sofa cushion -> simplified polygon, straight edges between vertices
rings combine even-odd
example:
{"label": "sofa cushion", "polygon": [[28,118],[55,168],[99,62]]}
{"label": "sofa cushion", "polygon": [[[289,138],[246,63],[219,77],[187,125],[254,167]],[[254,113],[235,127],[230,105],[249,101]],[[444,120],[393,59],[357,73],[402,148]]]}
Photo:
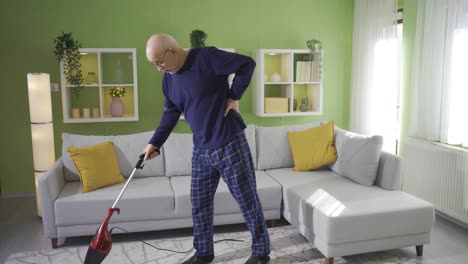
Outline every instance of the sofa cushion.
{"label": "sofa cushion", "polygon": [[192,134],[171,133],[166,141],[163,146],[165,154],[165,176],[176,176],[191,175],[191,161],[193,149],[193,138]]}
{"label": "sofa cushion", "polygon": [[[66,181],[79,181],[79,175],[67,151],[67,148],[72,146],[77,147],[83,147],[107,141],[111,141],[113,142],[121,174],[125,177],[129,177],[132,171],[133,171],[134,167],[147,144],[153,134],[152,130],[147,132],[126,135],[110,136],[80,135],[66,133],[62,133],[62,156],[64,167],[64,173]],[[161,151],[161,155],[153,160],[146,162],[144,169],[136,171],[134,177],[163,176],[164,174],[164,151]]]}
{"label": "sofa cushion", "polygon": [[310,128],[304,131],[300,131],[288,132],[289,143],[290,143],[294,161],[294,170],[299,171],[305,171],[317,169],[336,161],[337,157],[337,153],[334,144],[334,135],[333,121],[318,127]]}
{"label": "sofa cushion", "polygon": [[83,193],[114,184],[122,182],[125,180],[120,174],[119,168],[114,148],[113,143],[109,141],[81,148],[69,147],[68,151],[80,175],[80,180]]}
{"label": "sofa cushion", "polygon": [[358,183],[365,185],[373,185],[375,181],[379,164],[380,154],[383,142],[383,137],[378,135],[370,136],[362,135],[351,132],[335,127],[335,146],[339,157],[335,163],[331,164],[330,168],[337,173],[346,177]]}
{"label": "sofa cushion", "polygon": [[[296,172],[291,169],[284,169],[270,170],[266,172],[283,185],[283,191],[285,207],[285,217],[293,224],[304,232],[310,232],[325,243],[333,244],[375,239],[430,232],[434,219],[434,209],[431,204],[404,192],[398,191],[388,191],[376,186],[367,186],[358,184],[329,170],[302,172]],[[291,184],[291,179],[295,180]]]}
{"label": "sofa cushion", "polygon": [[[192,134],[172,133],[170,135],[164,144],[165,162],[165,176],[176,176],[191,175],[192,171],[191,170],[191,161],[193,149],[193,141]],[[245,130],[245,134],[250,148],[255,169],[257,166],[256,158],[255,137],[255,132],[254,125],[249,125]]]}
{"label": "sofa cushion", "polygon": [[[264,210],[268,210],[281,209],[281,202],[282,198],[281,191],[281,186],[273,179],[263,171],[255,171],[256,175],[257,189]],[[184,176],[182,177],[170,177],[175,196],[175,214],[179,217],[191,217],[192,209],[190,198],[191,176]],[[215,195],[215,202],[214,211],[215,215],[238,213],[240,213],[239,207],[229,191],[226,183],[221,178]]]}
{"label": "sofa cushion", "polygon": [[257,169],[262,170],[280,168],[293,167],[294,163],[287,134],[288,131],[299,131],[314,127],[319,126],[321,122],[313,122],[313,123],[301,125],[270,127],[265,127],[255,126],[255,133],[257,148],[256,154],[257,158]]}
{"label": "sofa cushion", "polygon": [[[283,168],[279,169],[275,169],[264,171],[269,175],[277,181],[282,187],[283,209],[283,214],[285,218],[289,221],[291,203],[289,202],[287,194],[287,190],[292,187],[301,185],[316,181],[320,178],[316,177],[311,177],[309,171],[305,172],[295,171],[291,168]],[[325,168],[321,168],[315,172],[325,172],[324,177],[328,173],[331,175],[335,175],[337,174]],[[298,206],[292,203],[293,209]]]}
{"label": "sofa cushion", "polygon": [[[121,209],[120,214],[114,214],[111,219],[111,222],[116,222],[148,220],[174,218],[174,195],[168,178],[164,177],[146,177],[144,178],[134,178],[129,184],[125,192],[122,196],[116,207]],[[100,189],[93,192],[85,193],[80,193],[81,187],[79,182],[70,182],[65,184],[64,188],[55,202],[55,218],[57,226],[94,224],[98,225],[104,218],[108,208],[112,207],[125,182]]]}
{"label": "sofa cushion", "polygon": [[255,125],[251,125],[253,124],[250,125],[249,124],[245,130],[245,133],[249,147],[251,153],[254,166],[254,169],[257,169],[257,161],[256,144],[255,129]]}
{"label": "sofa cushion", "polygon": [[[115,136],[114,143],[121,171],[123,176],[129,177],[139,159],[139,157],[143,152],[154,132],[155,131],[148,131],[146,132],[136,133],[132,134]],[[154,159],[144,162],[144,168],[136,171],[134,177],[141,177],[164,176],[164,147],[160,151],[160,155]]]}

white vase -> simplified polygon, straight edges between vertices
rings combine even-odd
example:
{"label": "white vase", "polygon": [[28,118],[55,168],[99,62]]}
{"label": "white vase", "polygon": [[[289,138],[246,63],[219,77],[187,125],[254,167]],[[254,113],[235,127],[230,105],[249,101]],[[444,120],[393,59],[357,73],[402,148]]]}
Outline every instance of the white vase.
{"label": "white vase", "polygon": [[83,114],[83,118],[90,118],[90,108],[83,108],[82,110]]}
{"label": "white vase", "polygon": [[280,82],[281,80],[281,75],[278,73],[274,73],[271,77],[271,81],[274,82]]}

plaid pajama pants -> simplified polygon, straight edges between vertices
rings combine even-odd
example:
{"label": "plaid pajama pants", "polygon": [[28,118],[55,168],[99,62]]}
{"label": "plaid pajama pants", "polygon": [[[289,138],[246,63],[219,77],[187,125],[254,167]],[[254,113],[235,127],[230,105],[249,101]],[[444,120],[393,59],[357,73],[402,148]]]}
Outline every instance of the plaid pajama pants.
{"label": "plaid pajama pants", "polygon": [[270,251],[270,243],[261,203],[256,190],[256,181],[252,158],[245,134],[246,133],[242,132],[236,136],[231,142],[220,148],[208,150],[193,148],[192,165],[191,196],[194,240],[193,244],[196,251],[195,255],[201,256],[210,255],[214,255],[213,234],[213,222],[214,200],[215,193],[221,176],[226,183],[231,193],[237,202],[241,210],[252,237],[252,254],[256,256],[262,256],[269,255]]}

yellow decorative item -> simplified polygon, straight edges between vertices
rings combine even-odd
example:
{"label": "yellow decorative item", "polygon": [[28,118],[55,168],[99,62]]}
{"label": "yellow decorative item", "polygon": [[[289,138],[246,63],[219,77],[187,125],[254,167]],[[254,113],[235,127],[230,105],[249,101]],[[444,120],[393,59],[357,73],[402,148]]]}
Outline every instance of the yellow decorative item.
{"label": "yellow decorative item", "polygon": [[111,87],[108,92],[111,97],[124,97],[126,93],[126,91],[125,87],[117,86],[113,87]]}
{"label": "yellow decorative item", "polygon": [[285,113],[289,112],[289,98],[281,97],[265,97],[264,102],[265,100],[264,107],[264,112],[267,113]]}
{"label": "yellow decorative item", "polygon": [[334,146],[334,121],[329,122],[329,123],[303,131],[293,132],[288,132],[288,136],[295,165],[294,168],[295,171],[306,171],[316,169],[334,162],[337,160],[337,152]]}
{"label": "yellow decorative item", "polygon": [[82,194],[99,188],[118,183],[123,182],[125,179],[120,173],[117,159],[112,142],[105,142],[94,145],[80,148],[70,147],[67,150],[70,154],[72,160],[80,175],[82,190]]}

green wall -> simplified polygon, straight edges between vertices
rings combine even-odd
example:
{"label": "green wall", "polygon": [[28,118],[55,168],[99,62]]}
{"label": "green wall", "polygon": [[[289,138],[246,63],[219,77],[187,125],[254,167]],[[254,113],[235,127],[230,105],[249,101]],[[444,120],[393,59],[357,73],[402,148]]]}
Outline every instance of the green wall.
{"label": "green wall", "polygon": [[[202,29],[208,34],[207,45],[225,48],[235,48],[238,53],[252,55],[255,49],[266,48],[306,48],[306,40],[314,38],[321,40],[325,51],[324,62],[324,79],[323,116],[304,117],[260,118],[251,114],[252,90],[248,89],[240,103],[241,111],[247,123],[268,126],[305,123],[317,120],[335,120],[337,125],[347,128],[348,124],[349,94],[352,44],[353,10],[354,0],[298,0],[294,1],[274,0],[206,0],[202,1],[180,0],[167,1],[153,0],[128,1],[124,0],[105,1],[89,0],[74,1],[70,0],[1,0],[0,5],[0,49],[2,53],[0,67],[2,86],[1,112],[4,126],[1,133],[2,156],[0,162],[2,192],[10,194],[21,193],[32,193],[34,189],[32,154],[26,75],[30,72],[50,72],[51,82],[59,83],[59,65],[53,54],[53,39],[62,32],[71,32],[84,48],[136,48],[139,91],[139,122],[92,123],[86,124],[63,124],[61,92],[52,92],[56,157],[61,157],[61,132],[85,134],[122,134],[154,130],[159,122],[163,109],[163,98],[160,85],[161,75],[145,59],[145,47],[148,37],[155,33],[167,33],[173,35],[185,47],[189,46],[189,33],[196,28]],[[182,120],[176,128],[176,132],[189,132],[188,125]]]}

